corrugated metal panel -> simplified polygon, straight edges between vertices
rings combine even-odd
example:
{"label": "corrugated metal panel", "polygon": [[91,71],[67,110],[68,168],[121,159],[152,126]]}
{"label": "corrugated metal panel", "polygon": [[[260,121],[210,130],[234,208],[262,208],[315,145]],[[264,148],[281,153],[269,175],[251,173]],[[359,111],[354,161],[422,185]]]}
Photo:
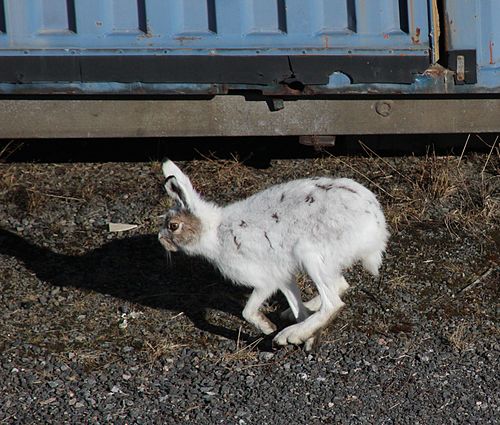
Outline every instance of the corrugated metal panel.
{"label": "corrugated metal panel", "polygon": [[[458,52],[453,57],[460,56],[460,52],[468,51],[475,52],[477,79],[477,86],[481,87],[500,88],[500,1],[496,0],[447,0],[445,4],[446,49],[451,52]],[[448,64],[456,70],[456,64]]]}
{"label": "corrugated metal panel", "polygon": [[[226,92],[231,89],[266,88],[268,92],[287,94],[306,94],[311,86],[330,87],[331,75],[340,72],[353,84],[378,83],[409,84],[429,66],[428,12],[426,0],[246,0],[0,0],[3,23],[0,19],[0,92],[46,92],[56,81],[61,87],[64,82],[81,83],[79,91],[85,93],[89,87],[101,92],[108,88],[115,92],[117,86],[108,83],[129,84],[119,91],[167,92],[184,90],[191,83],[193,93],[206,83],[218,86],[201,89],[202,93]],[[182,89],[169,87],[160,90],[161,84],[182,85]],[[100,87],[83,85],[87,83],[99,83]],[[137,83],[149,84],[137,90]]]}
{"label": "corrugated metal panel", "polygon": [[305,54],[317,51],[328,54],[367,52],[377,55],[394,55],[399,54],[428,55],[427,2],[410,0],[159,0],[0,0],[0,15],[5,15],[5,23],[0,17],[0,48],[9,50],[2,54],[92,54],[98,51],[120,55],[119,50],[134,51],[139,54],[150,54],[154,50],[163,50],[167,53],[180,54],[257,54],[277,54],[283,51]]}

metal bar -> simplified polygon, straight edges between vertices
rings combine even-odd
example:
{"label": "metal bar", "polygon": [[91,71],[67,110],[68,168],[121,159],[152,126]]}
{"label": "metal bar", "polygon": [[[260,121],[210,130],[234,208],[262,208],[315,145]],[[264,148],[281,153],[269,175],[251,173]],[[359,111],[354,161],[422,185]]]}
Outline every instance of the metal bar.
{"label": "metal bar", "polygon": [[247,136],[297,135],[390,134],[500,132],[500,99],[438,99],[372,100],[368,99],[350,100],[307,100],[285,101],[283,110],[270,111],[265,101],[246,101],[242,96],[217,96],[210,100],[0,100],[0,138],[143,137]]}

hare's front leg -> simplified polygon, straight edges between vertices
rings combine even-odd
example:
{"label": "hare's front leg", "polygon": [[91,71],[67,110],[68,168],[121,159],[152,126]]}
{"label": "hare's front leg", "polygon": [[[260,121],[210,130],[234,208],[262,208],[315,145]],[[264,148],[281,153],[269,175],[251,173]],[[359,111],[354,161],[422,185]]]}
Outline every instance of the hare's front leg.
{"label": "hare's front leg", "polygon": [[258,328],[264,334],[268,335],[276,331],[277,328],[275,324],[270,321],[259,309],[265,300],[266,301],[272,294],[274,292],[264,288],[255,288],[250,296],[242,313],[244,319]]}

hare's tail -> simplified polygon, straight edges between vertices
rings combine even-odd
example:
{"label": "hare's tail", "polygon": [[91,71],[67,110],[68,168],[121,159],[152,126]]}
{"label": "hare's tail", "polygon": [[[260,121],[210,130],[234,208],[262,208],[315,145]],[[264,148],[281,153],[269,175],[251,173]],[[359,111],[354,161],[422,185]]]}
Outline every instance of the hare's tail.
{"label": "hare's tail", "polygon": [[365,269],[374,276],[378,276],[380,266],[382,262],[383,250],[375,251],[369,254],[362,258],[362,264]]}

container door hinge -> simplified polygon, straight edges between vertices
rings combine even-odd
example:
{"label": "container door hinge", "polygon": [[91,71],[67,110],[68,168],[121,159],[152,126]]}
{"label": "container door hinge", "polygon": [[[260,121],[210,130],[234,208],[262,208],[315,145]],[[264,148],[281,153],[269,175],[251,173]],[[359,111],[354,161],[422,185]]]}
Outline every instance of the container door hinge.
{"label": "container door hinge", "polygon": [[452,50],[447,52],[447,68],[455,72],[455,82],[457,85],[468,84],[473,84],[477,83],[477,71],[476,50]]}

